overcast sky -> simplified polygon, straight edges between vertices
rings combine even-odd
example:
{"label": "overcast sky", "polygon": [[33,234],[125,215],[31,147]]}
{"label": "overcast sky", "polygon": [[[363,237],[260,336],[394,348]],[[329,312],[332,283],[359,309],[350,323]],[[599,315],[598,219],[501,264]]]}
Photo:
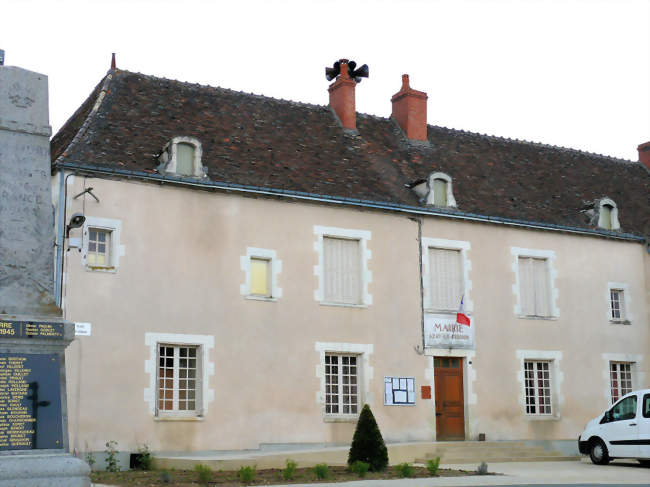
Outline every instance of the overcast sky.
{"label": "overcast sky", "polygon": [[111,52],[117,52],[117,67],[126,70],[316,104],[328,104],[324,67],[343,57],[370,65],[370,78],[357,86],[357,111],[389,117],[391,95],[399,90],[402,73],[409,73],[412,87],[428,93],[428,120],[430,124],[569,147],[637,161],[636,145],[650,140],[650,0],[328,0],[316,1],[84,0],[4,0],[0,6],[0,49],[6,50],[6,63],[47,74],[50,81],[50,119],[55,133],[84,100],[110,67]]}

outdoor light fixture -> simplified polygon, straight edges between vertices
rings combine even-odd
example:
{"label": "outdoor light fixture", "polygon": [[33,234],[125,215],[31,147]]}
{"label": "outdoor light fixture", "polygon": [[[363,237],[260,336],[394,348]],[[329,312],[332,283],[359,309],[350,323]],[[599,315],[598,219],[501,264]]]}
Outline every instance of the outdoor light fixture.
{"label": "outdoor light fixture", "polygon": [[85,217],[82,213],[74,213],[71,217],[69,222],[66,227],[66,238],[69,238],[69,233],[72,228],[77,228],[81,227],[84,223],[86,218]]}
{"label": "outdoor light fixture", "polygon": [[333,65],[333,67],[325,67],[326,80],[330,81],[337,77],[340,73],[340,66],[342,61],[347,63],[348,71],[348,75],[358,83],[362,81],[362,78],[369,78],[369,68],[367,64],[362,65],[360,68],[356,69],[356,62],[354,61],[341,60],[341,61],[337,61]]}

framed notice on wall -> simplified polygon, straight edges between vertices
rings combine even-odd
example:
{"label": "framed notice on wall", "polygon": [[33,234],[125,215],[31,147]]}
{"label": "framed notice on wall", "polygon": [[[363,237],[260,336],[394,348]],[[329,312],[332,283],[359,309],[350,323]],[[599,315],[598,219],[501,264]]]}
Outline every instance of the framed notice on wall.
{"label": "framed notice on wall", "polygon": [[385,398],[384,405],[415,405],[415,377],[385,377]]}

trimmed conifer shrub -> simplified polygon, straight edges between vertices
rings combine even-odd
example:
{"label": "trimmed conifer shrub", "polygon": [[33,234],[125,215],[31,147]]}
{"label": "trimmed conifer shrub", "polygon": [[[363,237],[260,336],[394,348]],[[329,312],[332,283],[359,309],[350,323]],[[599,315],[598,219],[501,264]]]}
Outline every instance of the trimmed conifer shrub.
{"label": "trimmed conifer shrub", "polygon": [[379,428],[369,406],[366,404],[361,411],[354,434],[348,458],[348,465],[352,465],[355,461],[360,461],[368,463],[371,471],[382,471],[388,466],[388,452]]}

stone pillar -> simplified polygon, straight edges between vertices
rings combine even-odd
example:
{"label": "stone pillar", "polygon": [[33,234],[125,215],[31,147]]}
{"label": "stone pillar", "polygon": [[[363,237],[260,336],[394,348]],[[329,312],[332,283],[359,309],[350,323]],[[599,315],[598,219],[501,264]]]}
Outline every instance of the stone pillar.
{"label": "stone pillar", "polygon": [[85,463],[69,454],[68,443],[65,367],[65,348],[74,338],[74,324],[64,320],[53,296],[53,276],[55,231],[51,198],[49,138],[51,134],[48,112],[48,89],[46,76],[19,68],[0,65],[0,486],[43,486],[90,487],[89,468]]}

